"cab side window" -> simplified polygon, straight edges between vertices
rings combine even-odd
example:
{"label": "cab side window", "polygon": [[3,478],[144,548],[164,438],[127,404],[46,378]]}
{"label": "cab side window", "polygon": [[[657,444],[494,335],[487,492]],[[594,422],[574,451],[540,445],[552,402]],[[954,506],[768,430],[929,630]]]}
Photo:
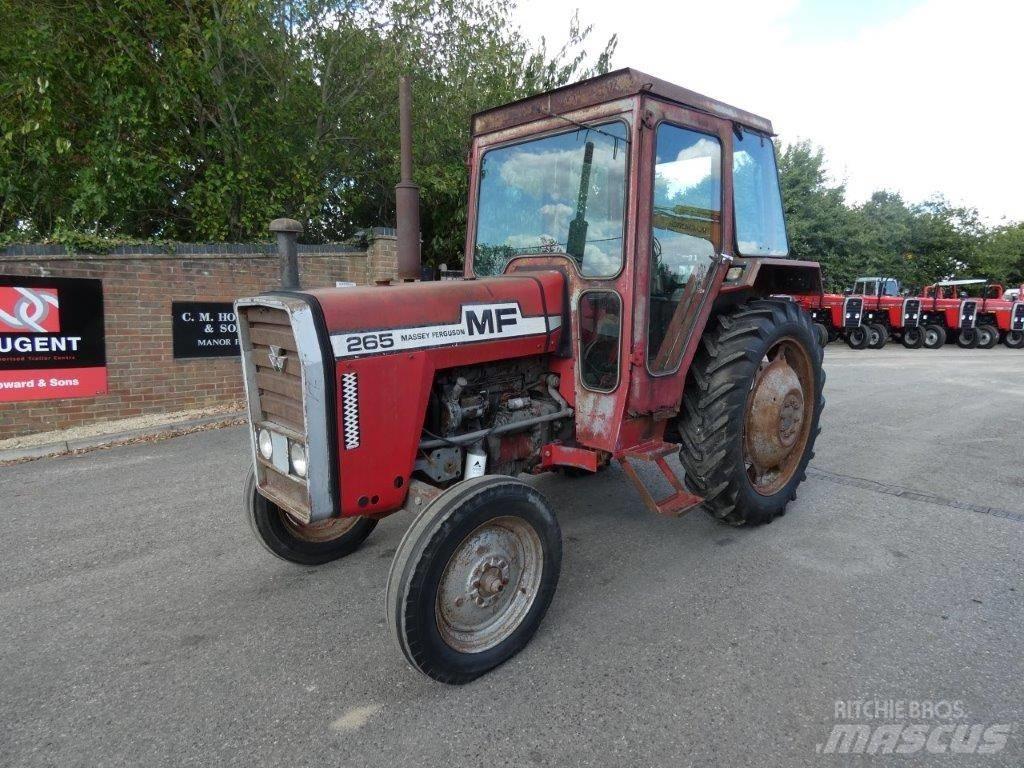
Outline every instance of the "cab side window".
{"label": "cab side window", "polygon": [[721,146],[717,137],[662,122],[657,128],[652,219],[650,298],[647,358],[651,373],[672,372],[680,363],[689,319],[696,310],[714,257],[721,247]]}

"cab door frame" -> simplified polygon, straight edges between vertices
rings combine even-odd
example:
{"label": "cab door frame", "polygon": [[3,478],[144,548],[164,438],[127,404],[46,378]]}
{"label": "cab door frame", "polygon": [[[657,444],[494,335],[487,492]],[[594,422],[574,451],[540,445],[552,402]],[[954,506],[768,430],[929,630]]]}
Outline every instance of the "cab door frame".
{"label": "cab door frame", "polygon": [[[633,344],[629,356],[631,370],[627,417],[636,423],[634,428],[623,430],[639,436],[645,434],[660,438],[664,431],[664,422],[678,413],[687,372],[701,338],[697,330],[703,328],[710,314],[715,297],[733,259],[735,237],[732,175],[733,167],[733,127],[731,122],[705,113],[645,96],[641,105],[640,139],[641,144],[638,168],[638,213],[634,249],[635,263]],[[717,137],[721,148],[720,208],[721,212],[720,244],[708,268],[697,306],[684,326],[675,329],[681,336],[682,351],[678,367],[664,373],[651,373],[647,363],[648,319],[651,308],[650,291],[652,252],[652,227],[657,129],[662,122]]]}

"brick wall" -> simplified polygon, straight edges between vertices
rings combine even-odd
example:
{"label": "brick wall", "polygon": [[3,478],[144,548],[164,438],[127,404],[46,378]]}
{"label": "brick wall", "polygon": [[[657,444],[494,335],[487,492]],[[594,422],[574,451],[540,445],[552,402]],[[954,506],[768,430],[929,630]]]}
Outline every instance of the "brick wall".
{"label": "brick wall", "polygon": [[[0,439],[145,414],[179,411],[241,402],[244,397],[238,358],[173,359],[171,301],[229,301],[279,286],[279,263],[275,246],[262,244],[195,245],[178,243],[171,252],[157,252],[146,246],[119,247],[107,255],[67,254],[60,247],[14,246],[0,253],[0,274],[11,275],[98,278],[103,281],[108,387],[108,394],[89,398],[0,403]],[[375,229],[366,249],[342,245],[299,245],[300,283],[305,287],[332,285],[338,280],[364,284],[396,276],[397,258],[393,230]]]}

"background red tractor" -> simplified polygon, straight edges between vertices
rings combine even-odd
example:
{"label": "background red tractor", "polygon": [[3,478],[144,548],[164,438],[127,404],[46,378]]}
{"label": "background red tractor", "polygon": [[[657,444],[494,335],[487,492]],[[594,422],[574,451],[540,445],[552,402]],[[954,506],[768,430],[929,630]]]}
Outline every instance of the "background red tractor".
{"label": "background red tractor", "polygon": [[[467,682],[511,657],[526,644],[542,620],[558,581],[562,548],[558,523],[544,495],[515,476],[552,470],[589,475],[616,459],[653,512],[677,516],[698,506],[729,525],[757,525],[781,515],[806,474],[823,405],[822,352],[809,317],[792,301],[770,295],[821,292],[818,264],[789,260],[770,121],[641,73],[624,69],[474,116],[464,281],[269,293],[237,302],[254,458],[245,493],[246,512],[262,544],[279,557],[305,564],[324,563],[354,551],[382,517],[403,509],[417,514],[396,551],[387,587],[387,621],[401,651],[414,667],[445,683]],[[400,197],[400,272],[409,279],[419,275],[418,250]],[[659,499],[647,487],[633,465],[646,462],[658,467],[671,491]],[[686,474],[680,479],[664,459],[677,452]]]}
{"label": "background red tractor", "polygon": [[1024,345],[1024,312],[1011,300],[1004,298],[1005,291],[1002,285],[983,279],[958,279],[938,282],[923,289],[922,306],[923,322],[944,339],[950,337],[961,347],[991,349],[1002,337],[1007,346],[1017,349]]}

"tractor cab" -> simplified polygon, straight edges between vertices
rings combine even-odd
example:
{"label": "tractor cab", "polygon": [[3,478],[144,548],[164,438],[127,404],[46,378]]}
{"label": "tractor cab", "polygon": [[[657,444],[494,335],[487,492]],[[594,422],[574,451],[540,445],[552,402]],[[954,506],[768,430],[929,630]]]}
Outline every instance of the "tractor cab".
{"label": "tractor cab", "polygon": [[861,277],[856,280],[852,289],[848,291],[848,295],[857,295],[871,297],[897,297],[901,295],[901,287],[900,283],[896,278],[870,277]]}
{"label": "tractor cab", "polygon": [[654,433],[651,420],[676,413],[685,378],[678,374],[690,361],[711,311],[744,301],[756,291],[764,295],[821,291],[818,264],[790,260],[770,121],[633,70],[621,71],[478,114],[474,118],[465,273],[471,279],[556,272],[564,278],[568,320],[563,348],[575,363],[568,396],[577,409],[579,437],[591,445],[611,452]]}

